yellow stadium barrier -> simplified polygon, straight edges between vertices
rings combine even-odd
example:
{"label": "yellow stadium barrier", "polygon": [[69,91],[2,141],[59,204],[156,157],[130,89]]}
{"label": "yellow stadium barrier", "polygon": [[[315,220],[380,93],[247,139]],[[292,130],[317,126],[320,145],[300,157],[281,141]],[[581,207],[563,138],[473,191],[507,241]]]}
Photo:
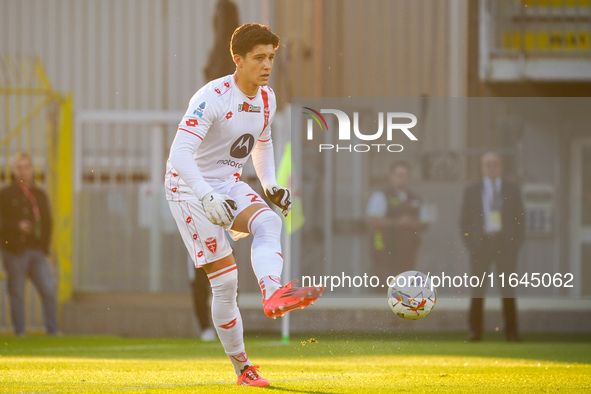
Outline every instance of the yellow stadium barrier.
{"label": "yellow stadium barrier", "polygon": [[503,33],[503,48],[508,49],[532,51],[558,51],[562,50],[573,51],[588,51],[591,47],[591,31],[532,31],[527,31],[523,32],[517,31],[507,31]]}

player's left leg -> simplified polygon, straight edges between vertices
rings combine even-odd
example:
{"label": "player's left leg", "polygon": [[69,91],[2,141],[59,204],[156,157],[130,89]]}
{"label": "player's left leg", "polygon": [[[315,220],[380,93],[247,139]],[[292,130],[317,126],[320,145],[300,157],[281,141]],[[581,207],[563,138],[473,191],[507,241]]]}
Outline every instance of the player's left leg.
{"label": "player's left leg", "polygon": [[240,212],[233,223],[232,230],[243,233],[253,233],[253,238],[251,254],[252,265],[255,275],[259,281],[259,285],[264,299],[266,299],[281,287],[281,274],[283,266],[283,257],[281,251],[281,245],[280,236],[282,223],[278,215],[273,212],[266,204],[255,202]]}
{"label": "player's left leg", "polygon": [[[279,216],[268,207],[258,195],[246,184],[241,183],[231,190],[230,195],[238,204],[239,210],[231,230],[243,233],[252,233],[254,237],[252,247],[252,265],[262,291],[264,310],[267,316],[275,318],[291,310],[309,305],[321,295],[325,288],[319,287],[308,287],[300,288],[292,286],[293,281],[282,287],[280,278],[283,265],[283,257],[281,253],[281,245],[280,238],[282,222]],[[248,205],[244,208],[245,200],[244,196],[249,196],[246,201]]]}

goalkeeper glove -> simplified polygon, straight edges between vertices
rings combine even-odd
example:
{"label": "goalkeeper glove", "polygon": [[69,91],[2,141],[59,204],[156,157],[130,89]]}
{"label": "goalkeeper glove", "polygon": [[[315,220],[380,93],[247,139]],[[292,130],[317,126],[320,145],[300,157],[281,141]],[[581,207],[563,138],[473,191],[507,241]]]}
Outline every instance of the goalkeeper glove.
{"label": "goalkeeper glove", "polygon": [[235,217],[233,210],[237,209],[236,203],[229,196],[220,194],[214,191],[207,194],[201,199],[207,219],[214,224],[226,227],[232,224]]}
{"label": "goalkeeper glove", "polygon": [[283,216],[287,217],[291,209],[291,199],[290,192],[287,188],[283,188],[279,186],[275,185],[266,189],[265,193],[268,198],[272,203],[281,208]]}

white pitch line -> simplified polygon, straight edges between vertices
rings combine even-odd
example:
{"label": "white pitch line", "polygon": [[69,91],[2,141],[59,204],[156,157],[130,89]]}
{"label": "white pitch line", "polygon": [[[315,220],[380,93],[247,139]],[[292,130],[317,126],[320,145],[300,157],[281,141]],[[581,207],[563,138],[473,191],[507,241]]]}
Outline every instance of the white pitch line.
{"label": "white pitch line", "polygon": [[[78,393],[89,392],[114,391],[146,390],[153,389],[167,388],[190,387],[222,385],[237,384],[233,381],[227,382],[198,383],[190,384],[168,385],[145,386],[135,387],[130,387],[107,389],[98,389],[76,390],[54,391],[43,391],[12,393],[13,394],[47,394],[70,393],[74,392]],[[321,377],[319,378],[294,379],[270,380],[269,383],[288,382],[318,381],[325,380],[337,380],[344,379],[344,377]],[[6,392],[2,394],[12,394]]]}

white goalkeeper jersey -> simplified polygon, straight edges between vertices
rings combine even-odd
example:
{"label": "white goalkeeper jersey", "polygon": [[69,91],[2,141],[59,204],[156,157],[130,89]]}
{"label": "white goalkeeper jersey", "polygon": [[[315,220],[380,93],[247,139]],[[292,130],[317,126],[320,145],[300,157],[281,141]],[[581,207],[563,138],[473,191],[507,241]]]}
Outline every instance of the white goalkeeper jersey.
{"label": "white goalkeeper jersey", "polygon": [[274,183],[275,173],[271,135],[271,125],[276,109],[276,100],[273,90],[266,86],[261,86],[254,97],[247,96],[237,87],[233,74],[209,82],[191,97],[187,111],[179,125],[167,162],[165,180],[166,196],[168,200],[184,200],[202,197],[213,190],[219,191],[239,180],[244,165],[252,153],[257,174],[263,185]]}

